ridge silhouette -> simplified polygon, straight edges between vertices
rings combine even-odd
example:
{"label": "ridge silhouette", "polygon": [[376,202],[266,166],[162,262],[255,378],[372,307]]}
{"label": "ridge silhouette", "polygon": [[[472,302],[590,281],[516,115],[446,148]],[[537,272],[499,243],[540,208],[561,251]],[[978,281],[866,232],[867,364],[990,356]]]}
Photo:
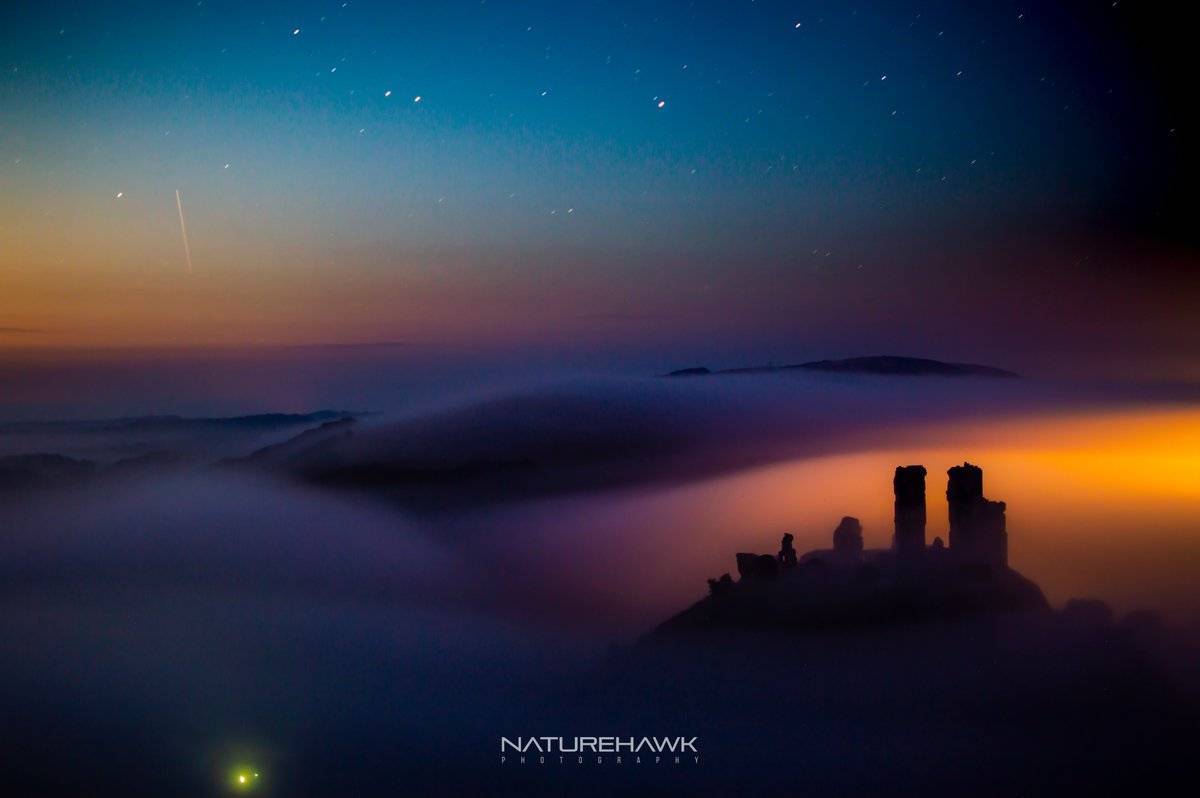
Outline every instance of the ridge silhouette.
{"label": "ridge silhouette", "polygon": [[755,366],[721,369],[713,369],[703,366],[698,366],[679,369],[666,373],[667,377],[688,377],[769,373],[798,370],[835,373],[919,377],[927,376],[944,377],[966,377],[1017,378],[1019,374],[1002,368],[972,363],[945,362],[932,359],[893,355],[875,355],[834,360],[828,359],[795,364]]}

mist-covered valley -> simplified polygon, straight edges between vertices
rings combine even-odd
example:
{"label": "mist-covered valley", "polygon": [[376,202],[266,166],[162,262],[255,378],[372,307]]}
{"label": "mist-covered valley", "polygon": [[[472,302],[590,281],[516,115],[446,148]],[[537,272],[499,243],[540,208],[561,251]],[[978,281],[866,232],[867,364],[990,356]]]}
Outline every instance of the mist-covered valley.
{"label": "mist-covered valley", "polygon": [[[987,468],[990,493],[1011,503],[1012,564],[1044,587],[1053,607],[1079,596],[1102,598],[1115,609],[1111,626],[1139,607],[1155,611],[1154,660],[1145,662],[1132,641],[1100,669],[1124,687],[1162,678],[1167,692],[1190,653],[1200,494],[1193,479],[1164,477],[1163,467],[1195,469],[1196,411],[1186,395],[1017,380],[770,374],[701,380],[613,376],[511,385],[409,406],[228,417],[140,417],[106,421],[18,422],[5,427],[0,513],[1,625],[9,654],[0,668],[3,703],[26,721],[5,727],[5,743],[21,764],[15,775],[27,794],[70,794],[73,781],[47,772],[56,756],[68,755],[106,784],[129,790],[202,792],[233,761],[265,763],[280,794],[380,793],[407,785],[484,787],[454,763],[493,762],[498,734],[641,727],[650,722],[628,698],[630,684],[654,693],[653,673],[666,674],[667,716],[711,739],[709,785],[730,785],[738,762],[769,764],[772,735],[793,729],[777,719],[752,738],[730,737],[768,698],[753,688],[740,705],[722,687],[736,670],[754,674],[765,665],[740,659],[736,641],[706,666],[687,651],[632,656],[626,647],[704,594],[706,579],[732,569],[735,551],[765,549],[791,530],[800,549],[823,547],[841,515],[859,515],[872,546],[890,540],[890,468],[921,461],[934,473],[968,457]],[[844,659],[778,642],[784,677],[803,682],[793,702],[819,738],[849,721],[823,707],[842,667],[869,674],[874,666],[851,636]],[[1048,643],[1057,621],[995,633],[998,675],[1034,647],[1048,668],[1060,648],[1085,661],[1101,652],[1093,638]],[[542,775],[510,769],[485,780],[498,793],[538,789]],[[936,657],[897,639],[899,668],[937,668]],[[610,789],[627,777],[609,772],[567,780],[581,791]],[[934,645],[951,659],[976,657],[953,629]],[[693,778],[659,772],[646,783],[666,789]],[[1174,700],[1137,695],[1136,711],[1152,712]],[[968,695],[978,683],[946,680],[946,695]],[[931,496],[931,536],[942,526],[935,488]],[[877,742],[889,733],[873,719],[862,733]],[[825,769],[817,782],[837,785],[837,771]],[[387,765],[400,747],[410,766]],[[1093,455],[1102,434],[1108,462]],[[1105,746],[1124,741],[1106,726]],[[1141,472],[1116,481],[1110,469]],[[357,775],[338,774],[343,759]],[[1138,444],[1121,443],[1135,427]]]}

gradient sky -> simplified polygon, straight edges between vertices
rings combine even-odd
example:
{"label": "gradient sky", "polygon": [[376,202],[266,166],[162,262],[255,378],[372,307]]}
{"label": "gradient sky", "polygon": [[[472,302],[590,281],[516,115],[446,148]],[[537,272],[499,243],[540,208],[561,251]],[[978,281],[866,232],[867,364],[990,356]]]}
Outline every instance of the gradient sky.
{"label": "gradient sky", "polygon": [[[406,341],[449,346],[666,348],[752,361],[885,351],[987,361],[1022,369],[1199,377],[1193,131],[1182,20],[1130,3],[499,2],[379,3],[375,2],[9,3],[0,11],[0,349]],[[181,191],[194,270],[188,274],[174,191]]]}

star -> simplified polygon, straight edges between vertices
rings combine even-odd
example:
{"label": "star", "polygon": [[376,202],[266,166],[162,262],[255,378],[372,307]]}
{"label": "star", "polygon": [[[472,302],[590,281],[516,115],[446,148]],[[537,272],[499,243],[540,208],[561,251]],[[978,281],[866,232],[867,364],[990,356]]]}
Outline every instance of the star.
{"label": "star", "polygon": [[664,108],[666,103],[665,100],[659,100],[657,103],[657,108]]}
{"label": "star", "polygon": [[301,32],[300,28],[295,28],[292,32],[293,37],[294,36],[298,36]]}
{"label": "star", "polygon": [[115,196],[118,199],[122,198],[124,195],[122,191],[118,191]]}
{"label": "star", "polygon": [[415,103],[419,103],[423,100],[421,95],[416,95],[413,99],[414,104]]}
{"label": "star", "polygon": [[387,90],[383,93],[385,97],[389,97],[393,94],[391,90]]}

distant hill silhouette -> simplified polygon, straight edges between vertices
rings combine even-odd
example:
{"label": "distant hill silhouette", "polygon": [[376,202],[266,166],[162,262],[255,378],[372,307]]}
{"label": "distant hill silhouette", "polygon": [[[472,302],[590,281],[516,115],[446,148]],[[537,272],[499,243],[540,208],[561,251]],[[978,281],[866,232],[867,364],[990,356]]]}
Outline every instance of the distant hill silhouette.
{"label": "distant hill silhouette", "polygon": [[76,459],[56,454],[46,454],[37,453],[31,454],[0,457],[0,491],[9,490],[24,490],[61,484],[71,484],[88,478],[96,472],[96,465],[89,461]]}
{"label": "distant hill silhouette", "polygon": [[357,417],[365,414],[357,412],[330,410],[321,410],[308,413],[266,413],[227,417],[186,417],[175,415],[153,415],[105,419],[38,421],[0,423],[0,434],[15,434],[48,431],[64,431],[74,433],[105,431],[137,432],[174,428],[196,429],[207,428],[272,428],[324,422],[349,417]]}
{"label": "distant hill silhouette", "polygon": [[[309,413],[268,413],[239,416],[191,418],[173,415],[158,415],[91,420],[0,423],[0,435],[8,452],[0,450],[0,495],[11,497],[25,490],[75,486],[92,480],[185,465],[210,464],[208,451],[213,447],[235,448],[271,435],[277,436],[301,429],[300,441],[310,441],[304,436],[327,427],[344,426],[363,414],[332,410],[321,410]],[[278,459],[286,459],[287,441],[273,455]],[[292,449],[302,448],[303,444],[292,444]]]}
{"label": "distant hill silhouette", "polygon": [[289,466],[303,463],[305,457],[320,451],[322,447],[346,439],[357,422],[353,417],[345,417],[327,421],[317,427],[308,429],[282,442],[263,447],[243,458],[235,458],[225,462],[229,464],[246,464],[272,466]]}
{"label": "distant hill silhouette", "polygon": [[797,364],[777,366],[773,365],[714,370],[702,366],[685,368],[670,372],[665,376],[676,377],[765,373],[799,370],[896,376],[987,377],[1015,378],[1021,376],[1014,372],[986,365],[946,362],[931,359],[889,355],[882,355],[833,360],[821,360]]}

